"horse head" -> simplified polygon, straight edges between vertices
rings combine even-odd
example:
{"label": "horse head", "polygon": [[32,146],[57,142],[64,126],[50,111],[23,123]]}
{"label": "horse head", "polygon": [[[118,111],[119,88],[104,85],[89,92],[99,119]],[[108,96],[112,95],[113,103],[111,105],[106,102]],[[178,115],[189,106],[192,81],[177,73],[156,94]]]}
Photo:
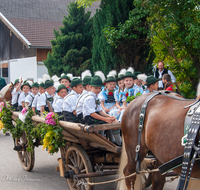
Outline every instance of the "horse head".
{"label": "horse head", "polygon": [[13,89],[14,86],[12,82],[11,83],[6,85],[0,92],[0,100],[1,102],[4,98],[6,101],[10,101],[12,98],[12,94],[11,93]]}

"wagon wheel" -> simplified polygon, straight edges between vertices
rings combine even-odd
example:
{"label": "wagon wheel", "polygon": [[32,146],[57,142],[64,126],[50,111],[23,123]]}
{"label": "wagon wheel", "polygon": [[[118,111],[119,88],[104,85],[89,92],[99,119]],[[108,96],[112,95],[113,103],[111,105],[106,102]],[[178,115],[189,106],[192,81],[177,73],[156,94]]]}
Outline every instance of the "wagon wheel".
{"label": "wagon wheel", "polygon": [[[142,173],[144,174],[140,174],[142,182],[142,189],[148,188],[152,183],[151,179],[152,177],[152,173]],[[144,160],[141,164],[141,171],[143,170],[147,171],[145,170],[149,170]]]}
{"label": "wagon wheel", "polygon": [[[83,148],[77,145],[76,145],[69,148],[68,149],[65,156],[66,162],[66,169],[67,171],[74,170],[75,175],[78,174],[90,173],[93,172],[93,169],[89,158],[87,154],[83,149]],[[76,187],[77,183],[77,181],[73,179],[67,179],[68,184],[70,188],[70,190],[92,190],[95,188],[92,186],[87,186],[87,189],[84,185],[80,185],[79,187]],[[94,178],[82,178],[81,181],[85,183],[90,182],[94,182]]]}
{"label": "wagon wheel", "polygon": [[16,146],[19,145],[23,146],[22,147],[22,150],[17,151],[20,162],[24,170],[29,171],[31,171],[33,169],[34,165],[35,157],[34,151],[33,149],[33,153],[29,153],[26,149],[27,148],[28,140],[26,136],[26,134],[24,131],[22,135],[18,140],[16,137],[15,142]]}

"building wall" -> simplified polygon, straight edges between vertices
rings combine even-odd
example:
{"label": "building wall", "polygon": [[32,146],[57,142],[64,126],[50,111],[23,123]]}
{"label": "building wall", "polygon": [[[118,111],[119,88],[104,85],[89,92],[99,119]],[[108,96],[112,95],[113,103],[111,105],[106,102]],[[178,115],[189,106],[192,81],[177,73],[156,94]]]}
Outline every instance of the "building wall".
{"label": "building wall", "polygon": [[21,77],[24,79],[34,79],[32,80],[37,81],[37,73],[38,69],[37,66],[36,55],[35,57],[23,58],[21,59],[9,60],[10,68],[10,81],[13,82],[18,78]]}
{"label": "building wall", "polygon": [[25,46],[23,44],[8,28],[0,19],[0,61],[3,61],[13,59],[17,59],[27,57],[31,57],[36,56],[36,49],[29,49]]}
{"label": "building wall", "polygon": [[48,71],[46,67],[43,62],[38,62],[37,65],[37,78],[43,78],[41,77],[45,74],[48,74]]}

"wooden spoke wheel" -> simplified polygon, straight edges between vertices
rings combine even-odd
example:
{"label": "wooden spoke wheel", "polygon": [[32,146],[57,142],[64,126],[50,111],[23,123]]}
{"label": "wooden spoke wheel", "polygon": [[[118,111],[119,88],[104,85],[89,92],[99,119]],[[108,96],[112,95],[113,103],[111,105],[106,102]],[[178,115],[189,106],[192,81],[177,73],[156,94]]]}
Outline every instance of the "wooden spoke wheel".
{"label": "wooden spoke wheel", "polygon": [[34,162],[35,158],[34,150],[33,149],[33,153],[29,153],[26,149],[28,145],[28,140],[26,136],[26,134],[24,131],[22,135],[18,140],[16,137],[15,142],[16,146],[21,145],[22,147],[22,149],[18,151],[17,151],[20,162],[24,170],[29,171],[31,171],[32,170],[34,166]]}
{"label": "wooden spoke wheel", "polygon": [[[73,170],[75,174],[75,175],[80,174],[87,174],[93,172],[93,169],[89,158],[87,154],[83,148],[77,145],[76,145],[69,148],[68,149],[66,153],[65,160],[66,158],[66,170],[68,171]],[[67,179],[68,184],[70,188],[70,190],[92,190],[95,188],[92,186],[87,186],[87,188],[83,185],[79,185],[77,188],[77,185],[78,181],[73,179]],[[90,182],[94,182],[94,178],[83,178],[79,180],[85,183]]]}

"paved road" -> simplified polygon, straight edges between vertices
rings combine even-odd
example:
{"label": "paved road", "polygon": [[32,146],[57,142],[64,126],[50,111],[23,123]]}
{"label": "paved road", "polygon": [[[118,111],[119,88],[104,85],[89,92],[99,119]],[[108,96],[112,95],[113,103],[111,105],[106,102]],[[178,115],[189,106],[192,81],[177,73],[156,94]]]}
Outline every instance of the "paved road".
{"label": "paved road", "polygon": [[[0,133],[0,164],[1,162],[0,171],[0,189],[3,190],[14,190],[12,189],[19,190],[60,190],[69,190],[67,183],[65,178],[60,177],[59,172],[55,172],[55,166],[58,166],[57,160],[60,156],[59,153],[52,155],[54,156],[48,155],[46,151],[42,151],[42,147],[36,148],[35,151],[35,165],[32,171],[28,172],[23,170],[18,159],[17,153],[13,149],[13,141],[11,136],[5,136],[1,130]],[[109,185],[97,186],[96,185],[95,190],[105,190],[103,189],[116,190],[116,184],[107,184]],[[166,183],[164,190],[169,190],[176,189],[177,183],[177,179],[172,183]],[[114,176],[110,176],[108,177],[104,177],[96,179],[96,181],[104,181],[116,178]],[[150,190],[150,188],[146,189]]]}

